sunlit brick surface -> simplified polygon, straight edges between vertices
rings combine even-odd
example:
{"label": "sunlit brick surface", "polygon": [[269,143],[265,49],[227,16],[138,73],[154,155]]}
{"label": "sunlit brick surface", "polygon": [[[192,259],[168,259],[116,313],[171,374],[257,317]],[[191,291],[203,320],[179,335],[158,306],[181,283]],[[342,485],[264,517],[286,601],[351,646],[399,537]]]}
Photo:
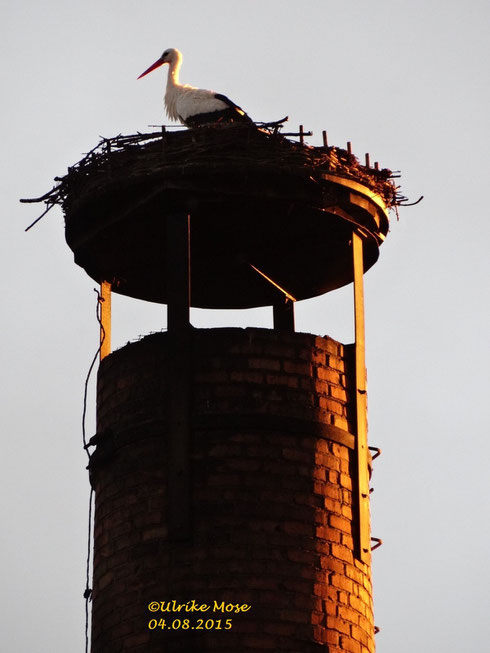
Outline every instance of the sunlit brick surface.
{"label": "sunlit brick surface", "polygon": [[[167,334],[154,334],[111,354],[102,362],[98,379],[98,433],[110,427],[115,437],[100,444],[93,460],[92,478],[96,493],[92,652],[218,651],[232,653],[260,651],[367,653],[374,650],[370,568],[355,559],[352,522],[353,426],[356,414],[352,392],[353,373],[350,348],[327,338],[262,329],[216,329],[194,331],[192,387],[192,541],[170,541],[166,517],[167,493],[168,392],[172,382],[168,370]],[[178,602],[249,604],[252,609],[242,613],[151,613],[148,609],[149,602],[174,600]],[[189,619],[189,629],[147,628],[151,619]],[[198,618],[215,620],[232,619],[232,628],[196,629]]]}

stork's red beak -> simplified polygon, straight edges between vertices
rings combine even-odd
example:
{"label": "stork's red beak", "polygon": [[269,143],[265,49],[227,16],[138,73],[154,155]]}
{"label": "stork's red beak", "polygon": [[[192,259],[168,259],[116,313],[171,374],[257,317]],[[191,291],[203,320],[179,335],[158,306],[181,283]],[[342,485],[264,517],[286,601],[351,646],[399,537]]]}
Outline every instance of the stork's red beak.
{"label": "stork's red beak", "polygon": [[143,77],[154,70],[159,67],[164,63],[161,58],[156,61],[145,71],[136,79],[139,79]]}

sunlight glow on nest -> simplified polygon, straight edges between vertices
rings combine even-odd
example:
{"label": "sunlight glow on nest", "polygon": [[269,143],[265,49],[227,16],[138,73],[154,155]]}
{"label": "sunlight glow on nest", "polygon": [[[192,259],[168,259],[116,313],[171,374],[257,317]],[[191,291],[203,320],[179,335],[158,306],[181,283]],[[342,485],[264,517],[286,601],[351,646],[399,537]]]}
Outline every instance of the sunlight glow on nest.
{"label": "sunlight glow on nest", "polygon": [[281,134],[277,126],[257,128],[239,124],[220,123],[189,130],[168,131],[164,128],[158,132],[104,138],[62,177],[56,177],[57,185],[42,197],[29,201],[44,201],[49,207],[59,203],[66,211],[82,186],[86,190],[87,184],[94,189],[109,172],[114,181],[118,178],[128,177],[132,179],[156,175],[180,173],[184,175],[201,168],[219,174],[232,168],[245,174],[250,167],[266,171],[285,172],[312,179],[326,173],[358,182],[379,195],[388,209],[393,208],[405,200],[393,180],[396,176],[388,169],[378,169],[362,165],[354,155],[343,149],[333,146],[311,146],[292,140]]}

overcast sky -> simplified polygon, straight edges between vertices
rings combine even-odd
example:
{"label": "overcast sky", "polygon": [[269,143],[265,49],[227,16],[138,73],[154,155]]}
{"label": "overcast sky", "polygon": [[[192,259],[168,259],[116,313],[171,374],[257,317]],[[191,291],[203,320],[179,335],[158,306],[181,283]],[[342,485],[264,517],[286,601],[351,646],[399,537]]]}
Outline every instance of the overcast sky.
{"label": "overcast sky", "polygon": [[[10,653],[83,652],[85,562],[89,487],[81,441],[82,386],[98,341],[93,281],[76,265],[64,239],[63,213],[56,207],[26,235],[23,229],[41,213],[42,205],[19,205],[18,198],[40,196],[103,136],[134,133],[162,123],[165,68],[138,82],[136,78],[168,47],[178,47],[184,54],[181,81],[225,93],[257,120],[275,120],[288,113],[291,127],[301,124],[315,132],[309,143],[320,144],[322,128],[328,131],[330,143],[344,147],[348,139],[361,159],[366,151],[382,165],[401,172],[402,192],[412,200],[426,196],[420,205],[400,210],[400,222],[394,217],[378,263],[366,275],[367,360],[369,379],[369,440],[384,451],[375,464],[372,505],[373,535],[385,541],[374,553],[374,595],[378,653],[486,651],[490,637],[488,610],[489,565],[488,272],[489,213],[485,203],[489,178],[489,3],[485,0],[260,1],[87,0],[83,2],[3,0],[1,25],[2,203],[1,240],[3,328],[2,366],[2,540],[1,649]],[[353,339],[351,287],[297,305],[297,330],[329,335],[347,343]],[[165,307],[114,297],[114,346],[166,326]],[[194,325],[272,325],[270,309],[245,312],[192,311]],[[94,432],[93,388],[87,430]]]}

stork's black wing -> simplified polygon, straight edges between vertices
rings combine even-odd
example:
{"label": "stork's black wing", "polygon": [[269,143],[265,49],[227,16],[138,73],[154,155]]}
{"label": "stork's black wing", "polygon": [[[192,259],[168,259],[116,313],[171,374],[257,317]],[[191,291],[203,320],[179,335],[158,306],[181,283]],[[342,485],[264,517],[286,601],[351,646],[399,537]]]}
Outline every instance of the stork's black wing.
{"label": "stork's black wing", "polygon": [[220,100],[226,104],[231,110],[228,115],[228,119],[247,122],[253,122],[243,109],[236,104],[226,96],[218,93],[216,93],[214,97]]}

